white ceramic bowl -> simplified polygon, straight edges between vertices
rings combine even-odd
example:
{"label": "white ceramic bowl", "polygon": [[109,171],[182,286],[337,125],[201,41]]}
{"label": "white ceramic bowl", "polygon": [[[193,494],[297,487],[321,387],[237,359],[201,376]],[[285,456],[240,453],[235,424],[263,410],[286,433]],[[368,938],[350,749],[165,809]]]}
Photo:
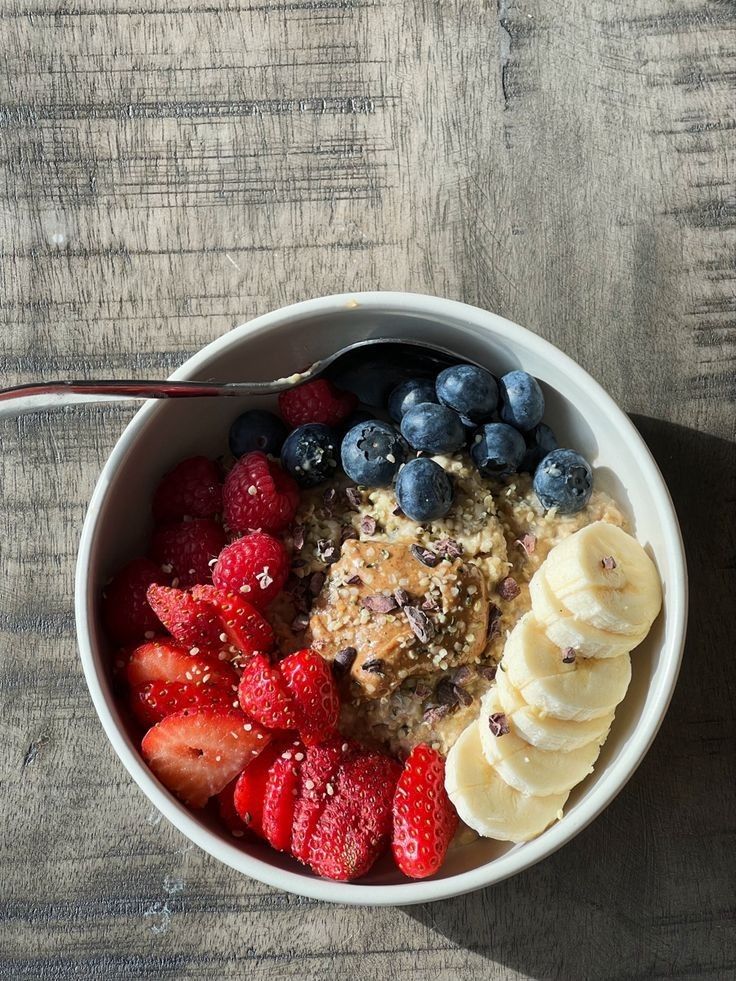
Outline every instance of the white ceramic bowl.
{"label": "white ceramic bowl", "polygon": [[574,362],[541,338],[491,313],[456,302],[417,294],[376,292],[314,299],[269,313],[231,331],[191,358],[171,377],[179,379],[268,380],[300,368],[350,342],[369,336],[413,337],[440,344],[499,373],[519,366],[541,380],[549,406],[545,416],[564,444],[577,448],[594,464],[597,486],[609,490],[631,517],[637,536],[655,558],[664,586],[664,609],[646,642],[633,655],[633,680],[592,776],[572,793],[563,819],[534,840],[514,847],[486,839],[452,851],[439,875],[428,881],[407,881],[386,861],[364,880],[351,884],[321,880],[297,863],[261,845],[230,837],[213,819],[190,812],[159,784],[142,760],[123,723],[111,691],[108,669],[110,658],[97,615],[100,586],[121,563],[144,550],[149,527],[150,496],[161,475],[181,458],[198,453],[214,456],[225,450],[229,423],[249,403],[222,399],[148,403],[139,411],[118,442],[104,468],[91,501],[81,539],[76,578],[76,619],[82,664],[96,709],[116,753],[151,802],[194,843],[235,869],[278,888],[322,900],[371,905],[401,905],[441,899],[495,883],[534,864],[569,841],[607,806],[639,765],[660,726],[676,683],[685,635],[687,604],[687,575],[682,541],[673,505],[658,468],[634,426],[600,386]]}

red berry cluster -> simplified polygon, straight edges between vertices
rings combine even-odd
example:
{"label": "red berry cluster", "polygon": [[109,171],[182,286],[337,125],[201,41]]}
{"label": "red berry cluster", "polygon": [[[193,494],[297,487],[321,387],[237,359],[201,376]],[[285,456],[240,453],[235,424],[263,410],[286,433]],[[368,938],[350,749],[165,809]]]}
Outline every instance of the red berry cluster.
{"label": "red berry cluster", "polygon": [[[338,728],[340,705],[338,689],[328,662],[308,648],[278,659],[275,636],[265,612],[284,587],[290,568],[289,552],[277,535],[292,525],[299,503],[299,490],[293,479],[260,450],[242,455],[222,481],[218,465],[202,456],[184,460],[163,478],[151,503],[155,526],[147,557],[137,558],[121,569],[103,591],[102,617],[110,642],[125,649],[121,674],[131,715],[145,731],[140,745],[144,759],[163,785],[191,807],[202,808],[215,797],[222,820],[234,836],[256,835],[326,877],[348,881],[366,873],[390,844],[397,866],[411,877],[431,875],[440,867],[458,821],[444,789],[444,760],[428,746],[415,747],[404,766],[385,753],[341,737]],[[292,427],[315,421],[335,426],[355,408],[355,398],[319,380],[292,390],[280,398],[281,413]]]}

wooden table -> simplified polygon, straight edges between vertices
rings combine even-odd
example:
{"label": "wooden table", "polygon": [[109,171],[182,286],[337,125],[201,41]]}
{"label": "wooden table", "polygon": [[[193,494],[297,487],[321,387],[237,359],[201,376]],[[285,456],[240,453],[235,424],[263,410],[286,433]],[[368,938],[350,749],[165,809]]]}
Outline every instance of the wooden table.
{"label": "wooden table", "polygon": [[511,881],[468,897],[403,910],[336,908],[284,894],[240,876],[198,851],[152,809],[108,746],[87,693],[76,654],[72,611],[74,558],[86,505],[103,462],[133,411],[125,405],[61,412],[2,421],[1,731],[0,972],[3,978],[458,978],[466,979],[731,978],[736,970],[734,923],[734,697],[736,293],[736,122],[736,5],[730,0],[5,0],[0,5],[2,184],[2,384],[58,376],[162,376],[211,339],[259,313],[308,296],[358,289],[407,289],[463,299],[524,323],[577,358],[631,412],[667,477],[683,524],[692,580],[692,614],[683,671],[671,710],[645,763],[606,813],[561,852]]}

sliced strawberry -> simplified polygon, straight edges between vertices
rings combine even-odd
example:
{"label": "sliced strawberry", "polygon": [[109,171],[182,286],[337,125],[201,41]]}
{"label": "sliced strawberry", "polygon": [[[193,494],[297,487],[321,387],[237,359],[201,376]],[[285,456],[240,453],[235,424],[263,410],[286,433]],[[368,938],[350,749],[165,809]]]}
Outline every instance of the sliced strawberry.
{"label": "sliced strawberry", "polygon": [[142,740],[141,748],[144,758],[161,783],[186,803],[194,807],[203,807],[209,798],[220,793],[235,776],[264,749],[272,736],[240,711],[208,708],[185,710],[169,716],[149,730]]}
{"label": "sliced strawberry", "polygon": [[183,460],[163,477],[154,494],[152,508],[155,521],[159,523],[189,518],[203,518],[212,517],[222,511],[222,489],[218,467],[214,462],[201,455]]}
{"label": "sliced strawberry", "polygon": [[304,753],[302,748],[286,751],[279,756],[272,765],[268,775],[263,802],[262,826],[265,838],[276,851],[288,851],[290,847],[293,821],[297,795],[299,790],[299,775]]}
{"label": "sliced strawberry", "polygon": [[338,807],[329,802],[320,816],[310,842],[309,863],[314,872],[326,878],[345,881],[355,879],[369,871],[383,849],[383,845],[376,845],[363,825],[358,812],[346,806]]}
{"label": "sliced strawberry", "polygon": [[458,817],[445,789],[445,760],[437,751],[426,745],[421,744],[414,747],[407,760],[397,786],[393,806],[393,833],[392,850],[395,861],[400,870],[412,878],[423,878],[434,874],[441,866],[458,825]]}
{"label": "sliced strawberry", "polygon": [[196,599],[186,591],[166,586],[152,585],[148,590],[148,602],[161,622],[177,641],[188,646],[195,646],[199,645],[216,646],[221,644],[220,635],[223,631],[219,616],[211,604]]}
{"label": "sliced strawberry", "polygon": [[169,682],[157,680],[136,687],[131,690],[129,704],[138,721],[147,729],[167,716],[187,708],[192,709],[203,707],[232,708],[236,699],[231,687],[205,683],[187,683]]}
{"label": "sliced strawberry", "polygon": [[304,649],[289,656],[279,663],[279,667],[293,700],[296,710],[296,727],[305,743],[311,745],[323,741],[336,731],[340,707],[339,694],[330,666],[319,654],[309,649]]}
{"label": "sliced strawberry", "polygon": [[357,745],[345,740],[340,736],[336,736],[321,744],[307,747],[306,758],[300,771],[300,787],[294,813],[291,848],[292,855],[304,863],[308,862],[311,839],[322,811],[335,792],[335,777],[342,761],[358,752]]}
{"label": "sliced strawberry", "polygon": [[360,810],[362,821],[375,839],[386,840],[391,833],[392,827],[392,808],[395,789],[402,772],[401,763],[381,752],[370,750],[364,750],[358,756],[348,759],[341,764],[337,779],[337,791],[343,798],[349,801],[351,806]]}
{"label": "sliced strawberry", "polygon": [[[241,819],[237,812],[234,802],[234,793],[239,777],[234,777],[217,796],[218,810],[222,821],[234,837],[243,837],[249,829]],[[256,759],[259,759],[270,750],[270,743]],[[258,761],[254,759],[253,764]]]}
{"label": "sliced strawberry", "polygon": [[119,645],[123,645],[142,641],[147,633],[158,631],[158,620],[149,605],[146,596],[147,589],[153,583],[164,584],[169,580],[158,565],[145,558],[136,558],[120,569],[112,579],[104,588],[102,594],[102,617],[105,630],[110,640]]}
{"label": "sliced strawberry", "polygon": [[218,612],[222,629],[230,643],[240,649],[244,654],[249,655],[257,652],[266,653],[273,649],[275,642],[274,632],[265,617],[241,596],[229,593],[209,585],[198,585],[193,588],[192,594],[195,599],[211,604]]}
{"label": "sliced strawberry", "polygon": [[277,758],[287,751],[296,751],[293,738],[274,737],[268,747],[260,754],[258,758],[248,765],[238,778],[235,784],[233,802],[236,813],[244,826],[260,837],[265,838],[263,827],[263,807],[269,772]]}
{"label": "sliced strawberry", "polygon": [[226,543],[225,533],[219,524],[209,518],[199,518],[193,520],[167,525],[154,532],[150,547],[151,556],[161,566],[164,571],[169,570],[174,585],[184,588],[200,583],[211,582],[211,563],[223,549]]}
{"label": "sliced strawberry", "polygon": [[141,645],[132,652],[126,671],[128,684],[132,687],[143,685],[155,681],[198,684],[212,684],[228,688],[232,691],[234,701],[239,677],[230,665],[205,651],[194,653],[166,638],[159,638]]}
{"label": "sliced strawberry", "polygon": [[315,872],[325,877],[342,880],[354,879],[367,872],[386,847],[391,829],[391,811],[394,792],[401,770],[397,762],[379,753],[367,752],[341,763],[337,774],[335,795],[326,804],[318,820],[310,841],[309,863]]}
{"label": "sliced strawberry", "polygon": [[238,688],[238,696],[242,709],[268,728],[287,730],[296,728],[295,706],[287,686],[278,668],[272,665],[264,655],[255,655],[244,667]]}

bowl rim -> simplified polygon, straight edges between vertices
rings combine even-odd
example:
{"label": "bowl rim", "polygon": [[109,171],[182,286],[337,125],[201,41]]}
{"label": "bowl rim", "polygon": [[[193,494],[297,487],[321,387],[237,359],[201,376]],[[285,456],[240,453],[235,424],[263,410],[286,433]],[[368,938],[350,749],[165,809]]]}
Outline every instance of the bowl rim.
{"label": "bowl rim", "polygon": [[154,806],[188,838],[213,857],[240,872],[282,890],[322,901],[368,906],[408,905],[458,896],[501,881],[539,862],[569,842],[602,812],[627,783],[647,753],[664,718],[677,681],[685,643],[688,602],[688,580],[684,544],[671,496],[656,462],[635,426],[597,381],[577,363],[544,338],[496,314],[461,302],[419,293],[371,291],[327,295],[284,306],[233,328],[192,355],[170,377],[175,381],[195,376],[213,354],[219,354],[251,335],[284,323],[358,307],[383,313],[408,313],[456,323],[465,320],[514,346],[520,338],[540,356],[554,362],[592,394],[630,444],[637,462],[649,480],[649,490],[657,503],[673,573],[668,593],[668,616],[675,624],[674,639],[664,650],[665,666],[648,698],[653,699],[648,715],[642,717],[617,759],[605,771],[592,796],[539,837],[514,848],[488,863],[443,879],[417,880],[388,885],[335,882],[282,869],[237,848],[211,831],[158,783],[138,753],[130,748],[110,709],[95,663],[90,628],[96,597],[89,578],[90,559],[107,497],[118,468],[141,430],[162,406],[157,402],[146,403],[126,426],[105,463],[91,496],[80,539],[75,578],[75,619],[80,657],[93,704],[111,745],[126,769]]}

